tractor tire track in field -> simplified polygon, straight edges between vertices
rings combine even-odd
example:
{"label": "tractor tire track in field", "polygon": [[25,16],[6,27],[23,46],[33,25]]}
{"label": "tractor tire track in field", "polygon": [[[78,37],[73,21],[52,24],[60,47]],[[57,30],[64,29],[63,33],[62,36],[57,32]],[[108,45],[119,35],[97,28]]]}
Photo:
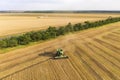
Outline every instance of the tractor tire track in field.
{"label": "tractor tire track in field", "polygon": [[[29,49],[31,49],[29,52],[27,48],[26,50],[27,50],[24,55],[21,50],[18,55],[17,53],[16,56],[12,55],[10,55],[10,58],[6,59],[3,58],[0,62],[0,75],[5,72],[10,71],[15,68],[16,70],[7,74],[0,76],[0,80],[74,80],[72,79],[79,80],[119,80],[120,78],[120,57],[119,59],[120,48],[118,44],[119,44],[119,31],[120,27],[113,26],[107,27],[101,27],[97,29],[92,29],[84,32],[84,31],[64,38],[64,37],[54,41],[55,42],[51,41],[49,44],[51,45],[47,45],[47,42],[45,45],[39,45]],[[69,57],[70,58],[66,59],[55,60],[52,58],[55,53],[55,50],[58,48],[63,48],[65,52],[65,54],[69,56]],[[18,69],[15,67],[20,67],[18,66],[22,66],[22,68]],[[111,43],[115,42],[115,44],[113,44]],[[18,62],[16,62],[14,61],[18,60]],[[23,65],[26,65],[24,68]],[[36,48],[39,47],[40,46],[40,48]],[[41,46],[43,46],[45,47],[41,47]],[[45,54],[44,52],[45,50]]]}

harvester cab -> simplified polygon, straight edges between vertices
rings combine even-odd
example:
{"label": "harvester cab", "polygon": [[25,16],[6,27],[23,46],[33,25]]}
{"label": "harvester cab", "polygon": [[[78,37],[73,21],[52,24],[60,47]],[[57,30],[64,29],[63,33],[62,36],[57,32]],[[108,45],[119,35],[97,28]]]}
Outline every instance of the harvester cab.
{"label": "harvester cab", "polygon": [[54,58],[55,59],[62,59],[67,58],[69,57],[65,55],[62,49],[59,48],[58,50],[57,48],[56,55]]}

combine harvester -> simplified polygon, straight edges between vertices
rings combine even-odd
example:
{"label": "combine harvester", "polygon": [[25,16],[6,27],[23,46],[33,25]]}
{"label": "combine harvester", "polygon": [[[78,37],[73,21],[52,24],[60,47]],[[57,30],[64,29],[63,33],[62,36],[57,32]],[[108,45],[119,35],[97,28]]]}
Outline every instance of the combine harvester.
{"label": "combine harvester", "polygon": [[54,59],[67,59],[69,57],[65,55],[62,49],[57,49],[56,56],[55,55]]}

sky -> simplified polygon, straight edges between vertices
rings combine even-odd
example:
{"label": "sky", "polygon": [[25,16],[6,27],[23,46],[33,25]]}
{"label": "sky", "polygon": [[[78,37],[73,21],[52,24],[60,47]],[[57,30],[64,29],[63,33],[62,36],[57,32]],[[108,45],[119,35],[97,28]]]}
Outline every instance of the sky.
{"label": "sky", "polygon": [[0,0],[0,11],[3,10],[120,10],[120,0]]}

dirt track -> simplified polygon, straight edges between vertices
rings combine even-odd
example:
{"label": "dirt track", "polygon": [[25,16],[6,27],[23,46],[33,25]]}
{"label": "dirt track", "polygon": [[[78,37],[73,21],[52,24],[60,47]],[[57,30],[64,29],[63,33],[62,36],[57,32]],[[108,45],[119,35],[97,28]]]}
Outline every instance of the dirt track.
{"label": "dirt track", "polygon": [[[0,54],[0,79],[5,80],[120,80],[120,22],[119,22],[95,29],[91,29],[83,31],[57,38],[57,39],[49,41],[33,46],[22,49],[17,50],[4,54]],[[65,51],[66,55],[69,55],[69,59],[54,60],[52,58],[57,48],[63,48]]]}

